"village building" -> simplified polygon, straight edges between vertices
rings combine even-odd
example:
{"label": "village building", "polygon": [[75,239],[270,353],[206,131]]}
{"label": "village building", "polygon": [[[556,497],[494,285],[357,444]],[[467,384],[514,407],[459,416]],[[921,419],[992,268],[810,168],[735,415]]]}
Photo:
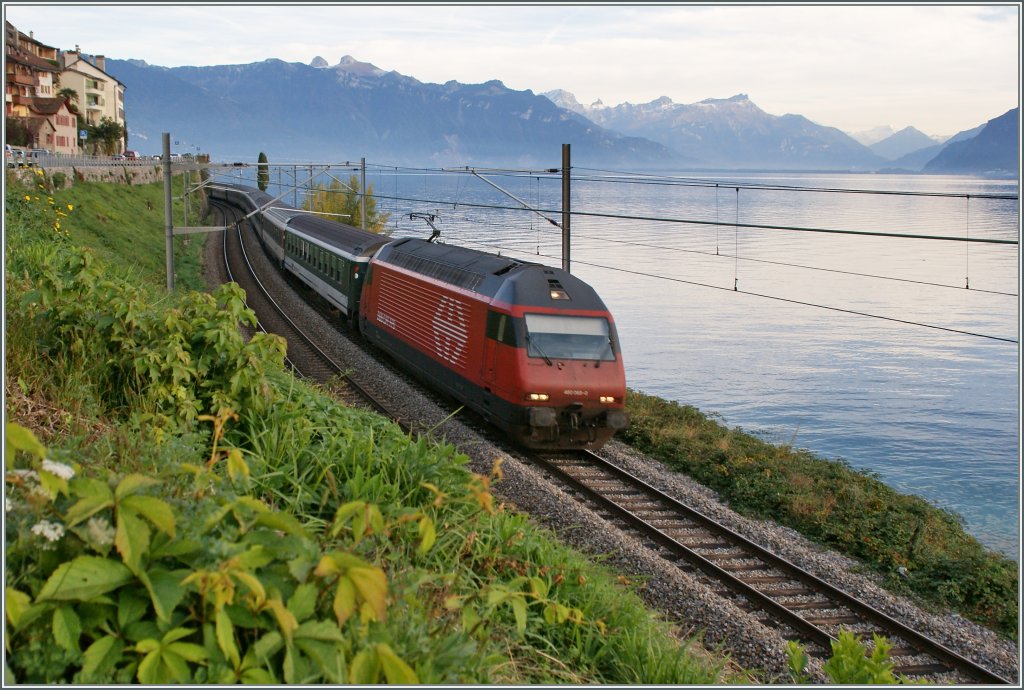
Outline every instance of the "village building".
{"label": "village building", "polygon": [[[86,57],[76,45],[74,50],[62,51],[36,40],[33,33],[25,34],[5,20],[5,60],[6,142],[30,148],[40,148],[58,154],[76,154],[82,152],[80,130],[89,125],[99,125],[105,118],[125,127],[124,84],[105,71],[105,58],[101,55]],[[127,145],[123,138],[115,147],[115,152],[123,152]]]}

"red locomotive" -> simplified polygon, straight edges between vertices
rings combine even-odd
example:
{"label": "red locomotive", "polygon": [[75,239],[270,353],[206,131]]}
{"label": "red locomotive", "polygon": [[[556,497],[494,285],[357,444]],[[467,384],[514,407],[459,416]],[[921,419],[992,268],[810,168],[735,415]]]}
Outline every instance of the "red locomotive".
{"label": "red locomotive", "polygon": [[624,407],[625,375],[613,318],[593,288],[565,271],[464,248],[416,239],[400,239],[383,246],[372,259],[362,294],[359,322],[362,334],[415,374],[469,406],[525,446],[542,449],[599,448],[628,423]]}
{"label": "red locomotive", "polygon": [[210,187],[211,199],[238,206],[253,216],[249,223],[276,261],[337,307],[370,340],[427,383],[461,401],[526,446],[540,449],[599,448],[628,423],[624,407],[625,377],[614,320],[593,288],[565,271],[469,249],[417,239],[391,239],[342,224],[306,215],[249,186],[221,184]]}

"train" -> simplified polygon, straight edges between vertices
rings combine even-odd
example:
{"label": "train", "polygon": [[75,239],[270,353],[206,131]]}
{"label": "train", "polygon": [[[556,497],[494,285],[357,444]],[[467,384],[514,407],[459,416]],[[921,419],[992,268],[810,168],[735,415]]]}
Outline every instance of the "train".
{"label": "train", "polygon": [[591,286],[562,269],[417,237],[392,238],[326,219],[290,206],[251,186],[214,182],[207,187],[210,200],[232,205],[247,214],[246,222],[279,267],[292,274],[333,306],[358,334],[424,383],[469,407],[521,446],[542,451],[600,448],[627,425],[625,372],[617,331],[611,313]]}

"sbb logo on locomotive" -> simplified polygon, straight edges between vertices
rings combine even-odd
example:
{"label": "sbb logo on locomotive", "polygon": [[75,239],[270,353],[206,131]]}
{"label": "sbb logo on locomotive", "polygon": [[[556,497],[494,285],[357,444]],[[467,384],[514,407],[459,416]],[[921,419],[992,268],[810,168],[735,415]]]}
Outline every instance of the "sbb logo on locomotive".
{"label": "sbb logo on locomotive", "polygon": [[466,305],[449,296],[442,296],[437,305],[432,323],[434,334],[434,350],[436,355],[442,359],[454,365],[464,368],[466,364],[466,346],[468,339],[468,333]]}

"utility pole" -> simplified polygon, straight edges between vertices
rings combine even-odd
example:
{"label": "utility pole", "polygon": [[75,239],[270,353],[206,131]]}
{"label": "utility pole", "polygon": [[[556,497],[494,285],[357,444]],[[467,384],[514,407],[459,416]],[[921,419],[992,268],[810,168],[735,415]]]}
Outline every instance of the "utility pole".
{"label": "utility pole", "polygon": [[362,157],[360,162],[361,180],[361,204],[360,208],[361,214],[361,229],[367,230],[366,219],[366,170],[365,157]]}
{"label": "utility pole", "polygon": [[562,144],[562,269],[570,273],[570,243],[571,239],[570,232],[570,144]]}
{"label": "utility pole", "polygon": [[163,133],[162,138],[164,178],[165,230],[166,279],[168,291],[173,291],[174,287],[173,236],[172,203],[172,183],[170,153],[170,133]]}

